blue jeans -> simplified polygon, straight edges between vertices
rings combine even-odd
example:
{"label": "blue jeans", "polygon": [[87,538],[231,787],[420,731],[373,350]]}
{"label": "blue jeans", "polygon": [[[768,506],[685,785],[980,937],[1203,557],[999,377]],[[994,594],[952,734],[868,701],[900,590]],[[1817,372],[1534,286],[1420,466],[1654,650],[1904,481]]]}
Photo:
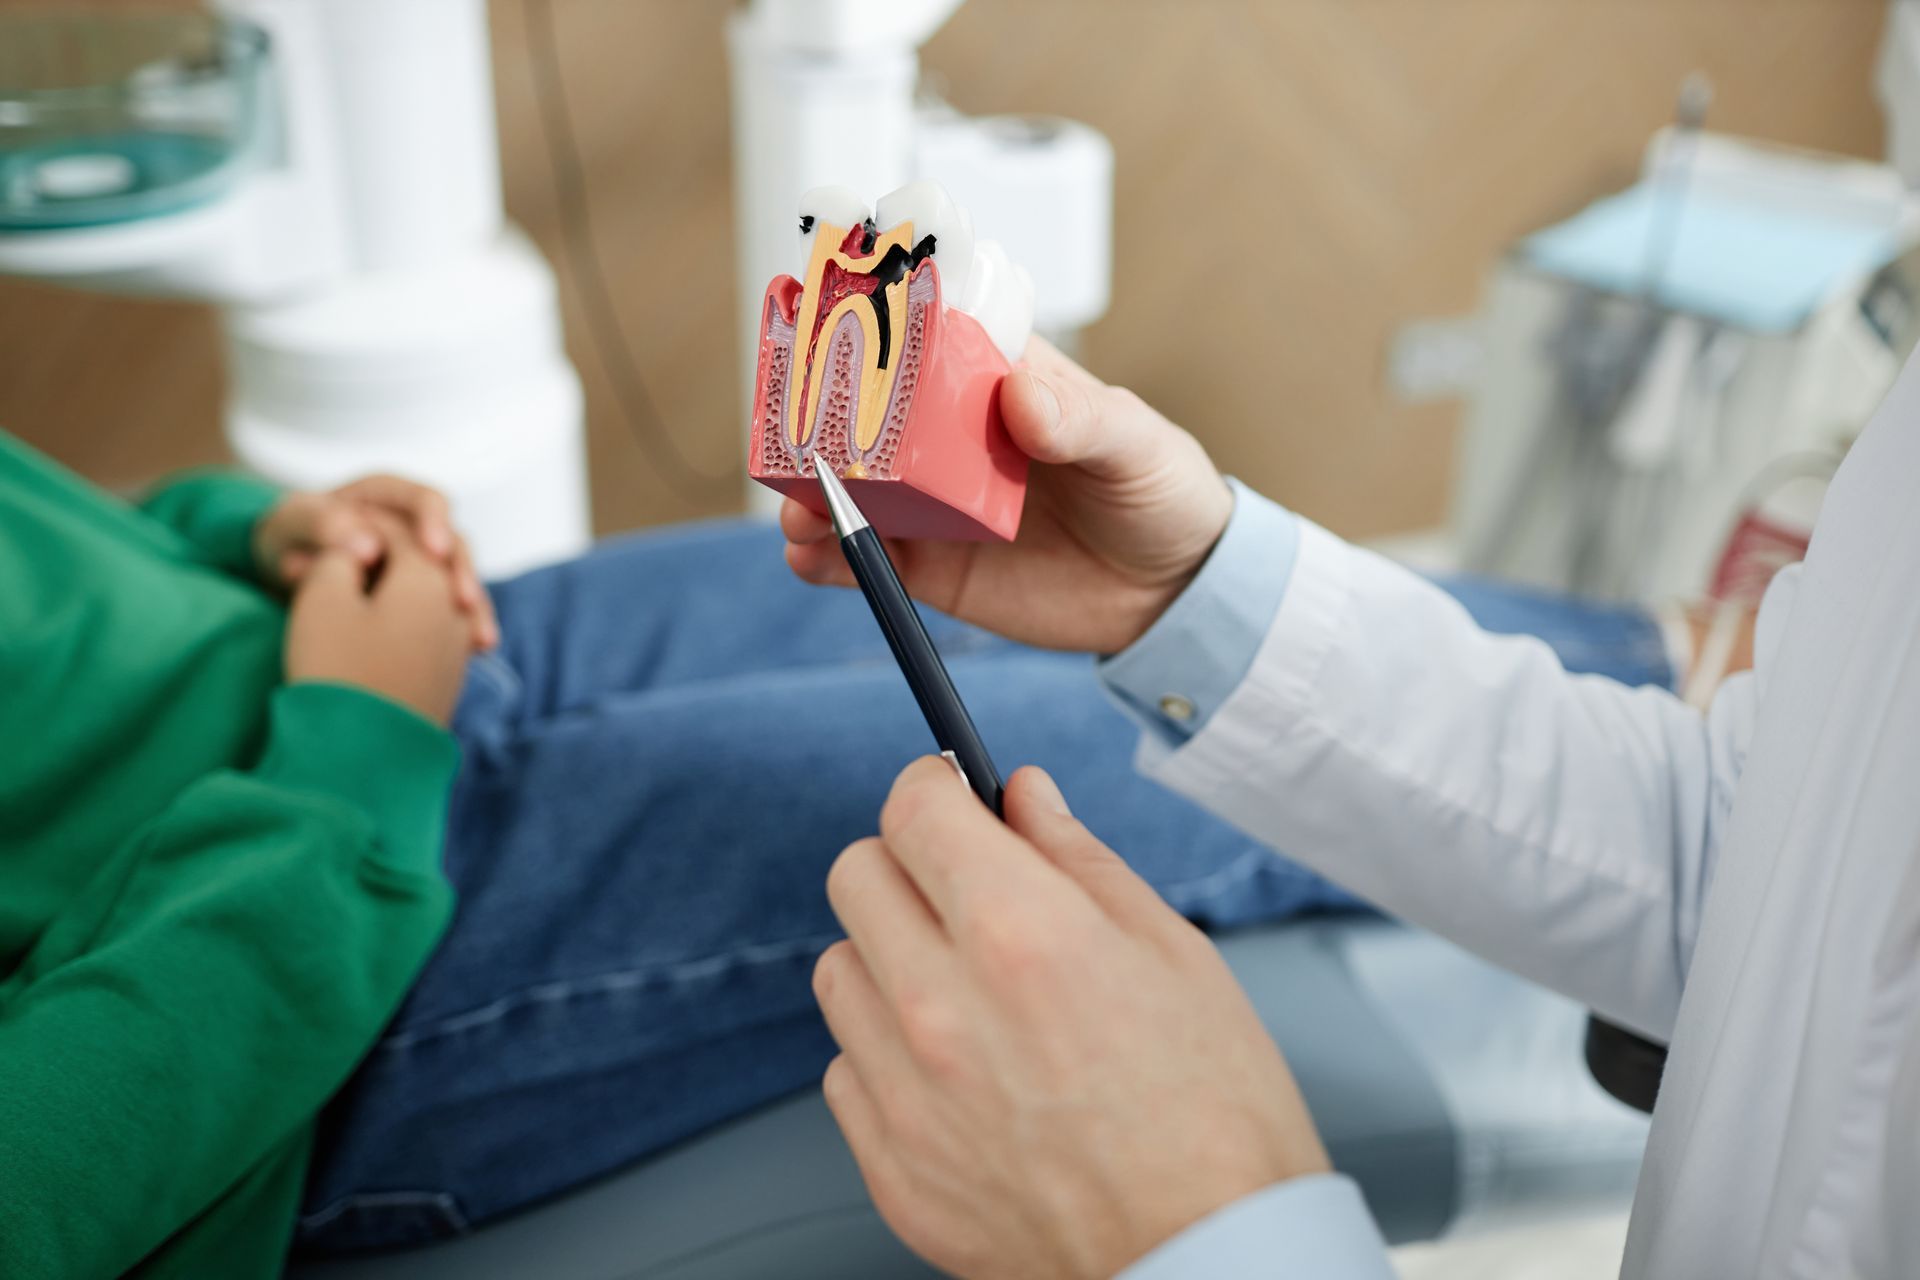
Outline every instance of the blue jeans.
{"label": "blue jeans", "polygon": [[[454,726],[466,755],[453,795],[445,864],[460,900],[454,924],[391,1025],[324,1116],[297,1242],[315,1252],[390,1247],[452,1234],[610,1171],[818,1079],[834,1048],[810,996],[811,965],[839,934],[822,890],[827,867],[843,846],[869,833],[893,776],[932,742],[862,599],[806,587],[787,574],[773,530],[724,522],[608,542],[582,558],[496,587],[504,638],[499,653],[475,661]],[[928,624],[1000,765],[1045,765],[1084,817],[1183,913],[1215,927],[1358,906],[1354,899],[1132,772],[1133,728],[1100,693],[1088,658],[1030,651],[931,613]],[[1461,582],[1449,588],[1493,621],[1547,633],[1582,662],[1634,681],[1667,679],[1657,632],[1642,616]]]}

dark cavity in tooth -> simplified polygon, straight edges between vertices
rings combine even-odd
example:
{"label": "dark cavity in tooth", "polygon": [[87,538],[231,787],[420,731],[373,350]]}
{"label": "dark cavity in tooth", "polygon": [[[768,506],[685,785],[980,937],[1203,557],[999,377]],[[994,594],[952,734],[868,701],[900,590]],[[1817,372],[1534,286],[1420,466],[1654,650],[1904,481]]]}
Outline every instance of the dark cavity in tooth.
{"label": "dark cavity in tooth", "polygon": [[869,273],[880,283],[868,297],[876,318],[879,334],[877,358],[877,368],[884,369],[889,367],[891,339],[890,324],[890,305],[886,290],[918,269],[924,260],[935,252],[936,237],[930,234],[923,237],[910,253],[897,244],[891,246]]}
{"label": "dark cavity in tooth", "polygon": [[[826,313],[842,299],[850,294],[865,296],[874,314],[878,330],[876,368],[887,369],[891,359],[890,303],[885,290],[915,272],[936,249],[936,237],[930,234],[923,237],[910,253],[898,244],[893,245],[865,271],[850,271],[835,262],[828,261],[819,287],[822,294],[816,316],[814,333],[808,336],[806,359],[810,365],[819,343]],[[862,233],[857,229],[849,232],[842,253],[850,253],[854,236]],[[871,248],[872,225],[869,221],[866,234]]]}
{"label": "dark cavity in tooth", "polygon": [[813,215],[803,215],[800,216],[799,229],[802,235],[809,234],[813,229],[815,222]]}

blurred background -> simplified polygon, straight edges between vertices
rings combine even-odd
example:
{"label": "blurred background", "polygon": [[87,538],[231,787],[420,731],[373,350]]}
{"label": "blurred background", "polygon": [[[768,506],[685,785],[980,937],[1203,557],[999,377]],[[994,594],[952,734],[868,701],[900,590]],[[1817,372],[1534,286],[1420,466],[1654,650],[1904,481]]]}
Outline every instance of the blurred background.
{"label": "blurred background", "polygon": [[[1693,71],[1712,78],[1714,130],[1868,159],[1883,154],[1883,120],[1872,82],[1888,6],[1865,0],[969,0],[923,48],[925,74],[963,112],[1057,112],[1102,130],[1114,149],[1112,308],[1083,335],[1082,359],[1105,378],[1125,383],[1198,434],[1227,469],[1349,537],[1370,537],[1438,525],[1452,491],[1461,401],[1448,395],[1409,400],[1390,383],[1391,352],[1406,324],[1475,312],[1494,263],[1519,239],[1634,181],[1653,133],[1673,120],[1677,87]],[[602,532],[741,509],[743,420],[738,384],[725,0],[498,0],[490,7],[506,208],[558,268],[569,353],[585,384],[593,526]],[[105,296],[0,279],[0,423],[100,482],[127,488],[172,467],[223,458],[219,321],[209,307]],[[666,429],[711,485],[665,469],[617,397],[581,306],[579,255],[566,252],[530,23],[552,23],[599,257],[626,346]]]}
{"label": "blurred background", "polygon": [[[502,572],[580,550],[590,535],[769,507],[743,473],[748,378],[767,280],[800,267],[794,217],[807,187],[844,182],[869,201],[917,176],[941,180],[1036,279],[1035,326],[1193,431],[1226,470],[1326,526],[1430,568],[1472,571],[1629,607],[1675,690],[1697,703],[1750,658],[1754,603],[1776,569],[1802,555],[1829,478],[1920,335],[1920,0],[484,0],[216,0],[90,5],[0,0],[0,427],[121,492],[187,465],[238,460],[286,483],[320,487],[379,467],[448,488],[484,568]],[[1346,1101],[1333,1141],[1416,1280],[1613,1274],[1645,1131],[1650,1086],[1610,1078],[1585,1013],[1399,927],[1363,921],[1337,945],[1293,929],[1268,996],[1320,992],[1302,1020],[1331,1030],[1315,1085]],[[795,1211],[755,1180],[771,1168],[805,1183],[837,1140],[818,1115],[794,1136],[762,1125],[639,1171],[624,1190],[531,1216],[512,1239],[544,1261],[560,1239],[618,1245],[596,1277],[685,1230],[744,1240]],[[801,1269],[770,1234],[757,1272],[714,1265],[700,1276],[915,1275],[850,1185],[858,1221]],[[539,1275],[483,1234],[471,1252],[338,1276]]]}

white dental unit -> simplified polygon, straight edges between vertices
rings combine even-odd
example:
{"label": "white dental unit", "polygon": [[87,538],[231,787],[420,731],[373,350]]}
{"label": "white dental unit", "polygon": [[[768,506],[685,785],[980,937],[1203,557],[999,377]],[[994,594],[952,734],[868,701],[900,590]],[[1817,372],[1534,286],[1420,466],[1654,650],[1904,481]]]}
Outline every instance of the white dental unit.
{"label": "white dental unit", "polygon": [[86,288],[207,301],[221,306],[227,350],[229,440],[242,463],[290,486],[324,486],[383,469],[426,478],[450,492],[484,571],[499,573],[581,550],[588,538],[580,385],[563,351],[554,277],[540,255],[502,216],[486,0],[221,0],[221,20],[184,35],[177,14],[34,13],[11,18],[7,66],[38,65],[49,90],[7,103],[17,116],[0,123],[33,142],[11,153],[0,217],[0,272]]}

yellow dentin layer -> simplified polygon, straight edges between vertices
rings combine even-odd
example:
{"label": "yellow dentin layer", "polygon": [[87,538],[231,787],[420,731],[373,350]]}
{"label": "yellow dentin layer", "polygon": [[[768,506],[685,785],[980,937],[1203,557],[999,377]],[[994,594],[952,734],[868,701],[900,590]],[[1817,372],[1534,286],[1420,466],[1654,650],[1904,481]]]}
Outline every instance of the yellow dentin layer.
{"label": "yellow dentin layer", "polygon": [[883,261],[892,246],[909,252],[913,245],[912,223],[904,223],[877,236],[871,255],[855,257],[840,251],[851,229],[822,223],[817,231],[797,314],[790,386],[804,379],[805,395],[789,395],[786,428],[789,443],[798,450],[808,446],[829,372],[826,359],[836,328],[848,313],[855,317],[864,337],[862,364],[858,370],[858,397],[851,425],[850,452],[856,455],[871,449],[881,434],[898,364],[905,347],[910,272],[894,283],[879,286],[886,291],[889,358],[887,368],[879,365],[880,344],[879,315],[870,296],[856,293],[838,300],[821,323],[818,308],[829,262],[852,274],[868,274]]}

